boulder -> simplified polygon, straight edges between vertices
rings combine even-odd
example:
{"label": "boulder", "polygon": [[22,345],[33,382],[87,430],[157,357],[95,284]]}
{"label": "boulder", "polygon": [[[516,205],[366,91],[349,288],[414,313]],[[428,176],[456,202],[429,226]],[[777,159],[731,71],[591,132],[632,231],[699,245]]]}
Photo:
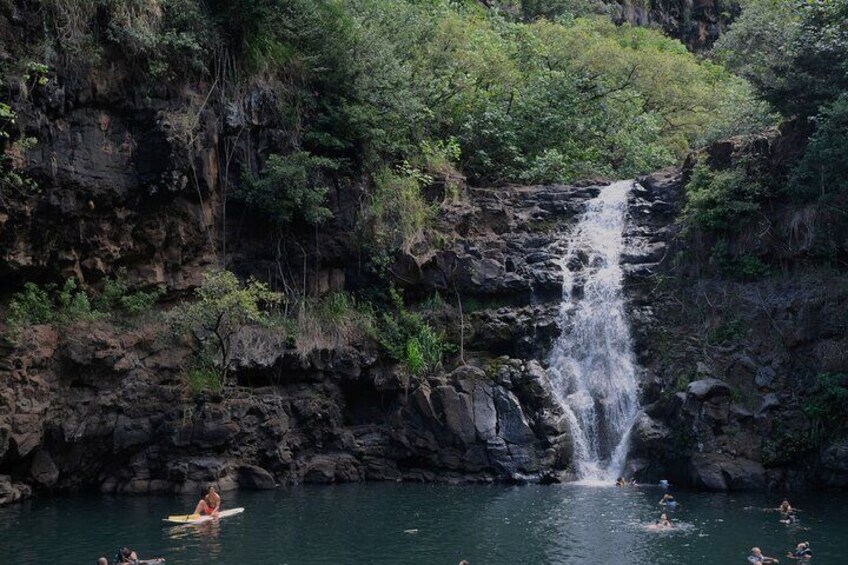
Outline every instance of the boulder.
{"label": "boulder", "polygon": [[512,393],[501,387],[495,387],[494,392],[494,401],[497,412],[498,430],[498,436],[508,444],[523,445],[530,444],[535,438],[518,400]]}
{"label": "boulder", "polygon": [[725,454],[715,453],[700,453],[692,456],[690,463],[690,474],[693,484],[698,487],[716,491],[733,490],[749,490],[766,488],[766,475],[763,466],[758,462],[742,458],[734,458]]}
{"label": "boulder", "polygon": [[256,490],[268,490],[276,488],[276,481],[271,473],[259,466],[246,464],[238,467],[238,482],[239,486]]}
{"label": "boulder", "polygon": [[9,427],[5,426],[0,426],[0,461],[2,461],[8,451],[10,443],[11,431]]}
{"label": "boulder", "polygon": [[48,452],[44,450],[38,450],[34,455],[30,467],[30,474],[35,482],[46,487],[51,487],[56,483],[59,477],[59,471]]}
{"label": "boulder", "polygon": [[432,391],[431,401],[436,412],[439,416],[448,432],[464,446],[472,445],[476,439],[476,433],[473,414],[473,403],[470,395],[463,393],[459,393],[453,386],[439,386]]}
{"label": "boulder", "polygon": [[757,387],[764,388],[771,388],[775,383],[777,376],[776,371],[771,366],[765,365],[758,369],[755,376],[755,383]]}
{"label": "boulder", "polygon": [[637,418],[634,424],[631,435],[631,452],[634,456],[641,457],[643,456],[648,458],[662,456],[668,450],[668,443],[671,437],[671,430],[663,423],[650,417],[642,411]]}
{"label": "boulder", "polygon": [[317,455],[306,462],[301,472],[303,481],[309,483],[331,483],[337,480],[344,481],[354,481],[360,479],[357,463],[354,458],[349,455],[341,453]]}
{"label": "boulder", "polygon": [[31,496],[32,491],[29,486],[22,484],[13,482],[10,476],[6,475],[0,475],[0,507],[20,501]]}
{"label": "boulder", "polygon": [[474,417],[474,423],[477,435],[481,440],[486,441],[494,440],[497,436],[497,411],[495,407],[493,392],[493,387],[487,383],[476,383],[472,393]]}
{"label": "boulder", "polygon": [[516,393],[522,401],[523,405],[535,410],[550,409],[559,408],[547,371],[535,360],[530,360],[526,365],[524,370],[519,374],[515,380]]}
{"label": "boulder", "polygon": [[688,396],[702,402],[718,396],[731,396],[731,388],[723,381],[716,379],[709,378],[695,381],[688,384],[686,392]]}

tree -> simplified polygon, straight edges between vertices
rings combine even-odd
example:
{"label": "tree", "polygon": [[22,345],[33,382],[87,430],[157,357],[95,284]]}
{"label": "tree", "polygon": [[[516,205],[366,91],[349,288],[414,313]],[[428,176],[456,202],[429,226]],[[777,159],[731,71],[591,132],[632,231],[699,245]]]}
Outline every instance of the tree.
{"label": "tree", "polygon": [[169,321],[178,334],[187,336],[191,339],[193,349],[199,362],[205,365],[214,365],[221,384],[226,383],[231,361],[232,347],[242,330],[248,325],[265,323],[268,319],[267,308],[280,303],[283,295],[270,291],[267,285],[251,278],[243,285],[231,271],[215,270],[205,274],[203,283],[196,291],[196,301],[181,304],[169,313]]}

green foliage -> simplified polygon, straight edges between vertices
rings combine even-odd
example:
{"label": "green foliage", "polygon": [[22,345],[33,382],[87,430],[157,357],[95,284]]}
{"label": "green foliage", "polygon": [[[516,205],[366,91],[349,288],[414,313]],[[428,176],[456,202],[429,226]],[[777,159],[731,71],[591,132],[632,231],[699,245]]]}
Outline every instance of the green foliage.
{"label": "green foliage", "polygon": [[374,185],[360,213],[359,226],[360,236],[371,252],[374,262],[379,266],[386,266],[394,253],[399,250],[410,252],[415,244],[423,240],[425,230],[436,210],[425,201],[421,192],[421,185],[429,181],[428,177],[407,165],[393,170],[385,166],[374,177]]}
{"label": "green foliage", "polygon": [[809,395],[805,400],[803,409],[812,426],[811,439],[815,445],[820,446],[830,439],[842,437],[848,430],[848,423],[845,418],[845,407],[848,402],[848,375],[841,373],[822,373],[816,376],[816,382]]}
{"label": "green foliage", "polygon": [[327,349],[344,345],[352,345],[374,335],[375,331],[375,314],[370,303],[358,299],[349,293],[337,292],[315,299],[305,299],[300,302],[297,312],[296,324],[293,330],[294,344],[299,354],[303,357],[316,350]]}
{"label": "green foliage", "polygon": [[205,393],[216,393],[222,391],[223,385],[218,371],[210,361],[206,359],[197,359],[193,365],[183,373],[182,378],[190,393],[194,395]]}
{"label": "green foliage", "polygon": [[800,161],[792,172],[789,182],[789,193],[801,200],[810,200],[816,198],[827,198],[839,194],[848,194],[848,116],[848,94],[844,94],[831,105],[823,107],[816,119],[816,128]]}
{"label": "green foliage", "polygon": [[247,325],[268,323],[269,317],[266,309],[280,303],[282,299],[281,294],[270,291],[266,284],[251,279],[242,284],[233,273],[223,270],[215,270],[205,273],[202,285],[195,290],[196,300],[180,304],[169,312],[169,322],[178,334],[190,336],[197,359],[213,359],[221,384],[225,383],[231,360],[232,348],[235,340]]}
{"label": "green foliage", "polygon": [[95,301],[95,306],[98,310],[107,311],[117,311],[130,316],[136,316],[148,313],[153,309],[162,292],[158,290],[147,292],[139,290],[132,291],[125,279],[126,274],[125,270],[120,270],[116,278],[107,277],[104,282],[103,289]]}
{"label": "green foliage", "polygon": [[40,324],[48,324],[54,322],[57,317],[54,307],[54,303],[47,290],[31,282],[26,282],[23,291],[14,294],[9,305],[6,322],[11,327],[18,328],[25,325]]}
{"label": "green foliage", "polygon": [[697,163],[693,169],[691,178],[686,186],[686,204],[685,211],[689,219],[697,225],[705,229],[716,230],[724,230],[730,228],[735,221],[759,209],[761,201],[764,196],[764,189],[756,180],[750,177],[742,166],[723,170],[715,170],[702,163]]}
{"label": "green foliage", "polygon": [[[259,0],[96,0],[89,2],[46,0],[45,25],[60,57],[87,58],[90,65],[121,53],[130,67],[156,80],[175,81],[184,77],[205,79],[229,93],[263,90],[282,127],[287,161],[275,161],[257,178],[246,183],[243,196],[286,222],[295,214],[287,202],[313,210],[312,224],[324,220],[321,173],[335,170],[348,178],[381,177],[403,162],[430,175],[444,174],[456,165],[475,183],[568,181],[586,175],[630,176],[673,163],[704,138],[743,130],[760,117],[747,84],[712,62],[694,57],[678,42],[650,29],[612,25],[607,15],[595,16],[598,3],[591,0],[525,0],[519,3],[524,21],[512,21],[496,10],[483,10],[476,2],[449,0]],[[237,94],[225,101],[232,114],[251,111]]]}
{"label": "green foliage", "polygon": [[268,160],[264,169],[257,178],[248,174],[243,178],[242,187],[236,194],[235,198],[244,202],[249,207],[280,226],[285,226],[295,221],[300,220],[308,224],[319,225],[333,216],[331,211],[324,205],[329,188],[324,173],[338,168],[337,163],[331,159],[315,156],[305,151],[297,151],[285,156],[271,155]]}
{"label": "green foliage", "polygon": [[152,79],[175,80],[189,74],[197,74],[206,71],[207,58],[216,45],[216,34],[203,3],[193,0],[90,0],[82,2],[70,0],[45,0],[45,23],[52,28],[51,39],[55,41],[54,48],[59,57],[54,63],[87,66],[99,64],[107,47],[117,48],[140,73]]}
{"label": "green foliage", "polygon": [[530,20],[542,17],[553,20],[553,19],[570,18],[605,13],[604,7],[596,0],[520,0],[522,14],[526,19]]}
{"label": "green foliage", "polygon": [[436,370],[441,366],[443,358],[452,348],[442,333],[436,331],[426,323],[420,315],[407,309],[403,302],[402,294],[394,288],[390,288],[390,295],[394,308],[394,312],[384,312],[377,326],[378,341],[388,354],[402,362],[409,373],[417,377]]}
{"label": "green foliage", "polygon": [[848,3],[841,0],[748,0],[739,18],[717,44],[716,51],[726,64],[749,79],[766,100],[786,116],[810,120],[815,129],[803,156],[797,164],[790,164],[789,182],[785,184],[790,195],[803,202],[831,196],[848,189],[848,166],[844,157],[848,144],[846,129],[848,120],[848,41]]}
{"label": "green foliage", "polygon": [[736,316],[722,321],[709,329],[707,336],[707,342],[711,345],[725,345],[738,343],[744,338],[747,333],[747,323],[740,317]]}
{"label": "green foliage", "polygon": [[108,315],[93,308],[86,292],[79,287],[79,283],[73,278],[68,278],[61,287],[51,284],[41,287],[31,282],[25,283],[23,290],[12,295],[5,321],[14,334],[25,326],[37,324],[56,324],[62,326],[71,324],[75,322],[98,319]]}
{"label": "green foliage", "polygon": [[744,281],[751,281],[758,280],[766,276],[770,273],[770,269],[759,257],[749,254],[743,254],[736,256],[732,256],[729,251],[727,241],[721,238],[713,247],[711,251],[711,262],[716,266],[719,273],[723,276],[732,279]]}
{"label": "green foliage", "polygon": [[795,2],[784,0],[746,0],[741,14],[715,44],[714,51],[718,58],[731,69],[748,79],[761,92],[768,93],[783,90],[782,85],[791,72],[791,63],[792,53],[787,51],[794,42],[799,32],[800,18]]}
{"label": "green foliage", "polygon": [[[0,101],[0,205],[7,206],[7,200],[11,195],[26,196],[36,193],[38,189],[37,184],[21,171],[25,153],[38,143],[34,137],[25,137],[11,136],[9,131],[10,126],[14,126],[18,113],[7,103]],[[34,69],[24,74],[22,81],[32,80],[39,84],[44,78],[42,72],[46,74],[46,66],[40,64],[30,63],[28,64]],[[37,74],[34,79],[30,77],[29,73]]]}
{"label": "green foliage", "polygon": [[796,466],[803,463],[814,447],[809,438],[809,434],[803,430],[788,430],[781,420],[776,418],[773,431],[762,441],[761,450],[764,465],[771,466],[791,465]]}
{"label": "green foliage", "polygon": [[742,280],[749,281],[758,280],[768,276],[771,270],[759,257],[748,254],[743,254],[738,258],[736,267],[734,270],[736,277]]}

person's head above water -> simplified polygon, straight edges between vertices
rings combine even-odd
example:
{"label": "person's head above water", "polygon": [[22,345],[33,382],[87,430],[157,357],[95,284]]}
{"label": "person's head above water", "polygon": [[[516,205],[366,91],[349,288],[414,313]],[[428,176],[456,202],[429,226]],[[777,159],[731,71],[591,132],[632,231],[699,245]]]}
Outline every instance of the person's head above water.
{"label": "person's head above water", "polygon": [[97,565],[108,565],[108,560],[104,557],[100,557],[97,561]]}
{"label": "person's head above water", "polygon": [[758,547],[753,547],[751,550],[751,554],[756,557],[758,557],[762,556],[762,553],[760,548]]}

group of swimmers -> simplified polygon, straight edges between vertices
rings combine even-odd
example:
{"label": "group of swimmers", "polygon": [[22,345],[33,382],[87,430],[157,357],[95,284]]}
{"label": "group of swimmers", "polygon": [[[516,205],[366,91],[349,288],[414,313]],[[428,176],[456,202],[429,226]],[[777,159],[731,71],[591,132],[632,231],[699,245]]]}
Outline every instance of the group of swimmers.
{"label": "group of swimmers", "polygon": [[[789,525],[793,525],[798,523],[797,513],[798,509],[793,508],[787,499],[784,499],[777,509],[781,514],[780,522]],[[768,565],[780,563],[778,559],[763,555],[760,547],[752,547],[748,560],[751,565]],[[812,553],[810,542],[806,541],[797,544],[795,550],[785,553],[788,558],[801,560],[812,559]],[[679,504],[671,493],[665,492],[658,503],[665,510],[678,508]],[[674,527],[666,511],[663,511],[657,521],[649,527],[655,529],[664,529]],[[636,479],[632,478],[628,483],[623,477],[619,477],[614,484],[618,487],[637,484]],[[662,488],[669,489],[671,485],[667,480],[661,480],[658,485]]]}
{"label": "group of swimmers", "polygon": [[[764,555],[759,547],[755,547],[751,549],[751,553],[748,558],[749,563],[753,565],[768,565],[780,563],[778,559]],[[808,541],[798,543],[795,550],[791,552],[787,552],[786,556],[791,559],[805,560],[812,558],[812,550]]]}
{"label": "group of swimmers", "polygon": [[[217,492],[214,485],[209,485],[203,489],[202,496],[196,506],[193,514],[198,516],[205,515],[214,517],[218,517],[221,507],[221,497]],[[164,563],[164,559],[159,558],[150,560],[141,560],[135,551],[125,547],[118,550],[113,563],[117,565],[157,565]],[[110,565],[106,557],[100,557],[97,562],[97,565]]]}

